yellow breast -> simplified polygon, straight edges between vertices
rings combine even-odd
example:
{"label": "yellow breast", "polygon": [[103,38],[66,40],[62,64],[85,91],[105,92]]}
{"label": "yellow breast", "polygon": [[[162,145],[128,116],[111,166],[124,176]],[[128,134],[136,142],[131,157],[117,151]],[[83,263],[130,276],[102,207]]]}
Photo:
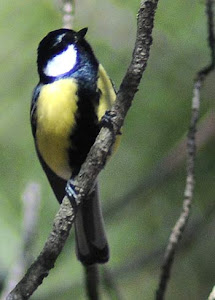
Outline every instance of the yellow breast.
{"label": "yellow breast", "polygon": [[42,157],[51,170],[63,179],[68,180],[71,175],[71,170],[69,166],[68,150],[70,145],[70,139],[71,132],[75,125],[75,114],[77,110],[77,86],[74,79],[62,79],[50,84],[44,85],[41,90],[37,103],[37,125],[36,136],[38,149]]}

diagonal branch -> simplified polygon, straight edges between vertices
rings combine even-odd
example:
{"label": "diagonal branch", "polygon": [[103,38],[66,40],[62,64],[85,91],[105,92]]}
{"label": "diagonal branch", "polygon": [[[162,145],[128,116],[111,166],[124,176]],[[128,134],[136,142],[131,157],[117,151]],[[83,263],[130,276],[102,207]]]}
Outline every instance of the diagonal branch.
{"label": "diagonal branch", "polygon": [[211,51],[211,63],[203,69],[199,71],[194,82],[192,103],[192,107],[190,125],[187,138],[187,175],[185,189],[184,194],[184,198],[182,211],[174,227],[170,236],[168,244],[165,252],[164,261],[162,268],[158,290],[156,292],[156,299],[160,300],[164,299],[164,295],[166,290],[176,250],[180,240],[181,239],[189,218],[193,196],[194,186],[195,182],[194,177],[194,171],[196,151],[196,130],[197,122],[199,117],[200,105],[200,91],[203,83],[207,75],[214,69],[215,63],[215,37],[214,33],[213,8],[213,0],[207,0],[206,5],[206,10],[208,21],[208,37],[209,47]]}
{"label": "diagonal branch", "polygon": [[[154,21],[154,16],[157,6],[158,0],[150,0],[146,1],[141,1],[137,23],[137,34],[135,46],[131,63],[123,80],[114,105],[111,110],[113,131],[103,127],[98,136],[87,157],[86,161],[83,165],[76,179],[75,186],[78,192],[77,202],[81,203],[89,192],[99,173],[104,166],[112,145],[114,142],[116,134],[119,132],[137,89],[148,61],[150,47],[152,43],[152,32]],[[69,200],[65,197],[55,218],[52,231],[49,236],[41,253],[29,269],[24,278],[20,281],[12,292],[8,295],[7,300],[11,300],[28,299],[42,282],[45,277],[48,276],[49,270],[54,267],[54,263],[61,252],[75,218],[75,213],[70,204]]]}

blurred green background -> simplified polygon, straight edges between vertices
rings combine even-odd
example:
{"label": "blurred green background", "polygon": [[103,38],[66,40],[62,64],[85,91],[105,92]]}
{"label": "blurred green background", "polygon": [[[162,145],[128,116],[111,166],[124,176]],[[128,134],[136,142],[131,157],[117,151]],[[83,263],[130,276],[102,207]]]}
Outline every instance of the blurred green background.
{"label": "blurred green background", "polygon": [[[111,249],[111,258],[108,266],[112,269],[123,299],[153,299],[158,283],[165,245],[171,230],[181,210],[186,173],[184,141],[189,123],[193,79],[197,71],[209,62],[209,51],[207,47],[207,31],[204,1],[199,0],[162,0],[159,4],[156,16],[150,59],[137,94],[125,122],[121,147],[100,175],[101,191],[106,227]],[[38,80],[36,65],[36,51],[39,41],[50,31],[62,27],[62,17],[55,0],[8,0],[0,2],[0,37],[1,41],[0,54],[0,91],[1,97],[0,116],[0,163],[1,167],[0,186],[0,276],[3,280],[16,261],[21,245],[23,209],[22,198],[23,192],[29,181],[35,181],[41,184],[42,196],[36,239],[32,254],[36,257],[43,245],[52,225],[53,218],[58,209],[58,204],[54,197],[37,159],[30,130],[29,111],[32,91]],[[196,186],[191,218],[183,240],[177,253],[167,294],[165,299],[206,299],[214,283],[215,275],[215,211],[214,206],[215,184],[215,160],[214,150],[215,120],[213,114],[215,89],[213,72],[203,86],[199,132],[200,145],[196,162]],[[130,61],[136,34],[136,15],[140,0],[83,0],[77,1],[74,28],[90,27],[86,37],[94,49],[96,55],[118,87]],[[74,230],[50,275],[35,293],[32,299],[85,299],[82,268],[75,256],[74,245]],[[102,299],[109,299],[107,291],[102,287]]]}

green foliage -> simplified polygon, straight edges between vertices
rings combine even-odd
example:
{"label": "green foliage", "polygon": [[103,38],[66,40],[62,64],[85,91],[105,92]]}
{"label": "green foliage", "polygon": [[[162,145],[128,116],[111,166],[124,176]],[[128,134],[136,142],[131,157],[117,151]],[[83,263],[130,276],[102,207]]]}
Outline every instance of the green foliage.
{"label": "green foliage", "polygon": [[[203,1],[166,0],[159,3],[153,35],[154,40],[149,63],[135,100],[124,125],[121,146],[100,176],[102,198],[105,209],[132,190],[136,185],[145,182],[154,166],[166,156],[185,136],[189,122],[193,80],[195,73],[209,61],[207,43],[205,10]],[[46,33],[61,26],[61,16],[54,1],[39,0],[7,0],[0,3],[0,32],[1,40],[0,57],[1,65],[0,80],[1,84],[0,129],[0,163],[1,167],[0,186],[0,199],[1,203],[0,218],[0,273],[4,273],[12,267],[21,243],[22,205],[21,197],[27,182],[34,180],[40,183],[42,188],[42,201],[34,257],[38,254],[51,228],[53,217],[59,208],[36,157],[29,123],[29,110],[32,91],[38,80],[36,69],[36,50],[38,43]],[[111,248],[111,256],[110,265],[113,270],[132,261],[136,255],[146,255],[157,249],[161,249],[166,242],[172,226],[180,213],[185,179],[185,167],[182,163],[168,178],[161,177],[159,181],[145,187],[141,194],[133,197],[132,201],[113,216],[107,216],[105,221]],[[118,87],[131,58],[136,32],[136,13],[140,1],[100,0],[102,1],[77,1],[75,28],[89,26],[88,40],[93,47],[97,56],[104,66]],[[205,299],[214,283],[214,259],[213,255],[214,243],[213,225],[205,223],[202,232],[188,248],[178,254],[172,274],[172,278],[166,299]],[[81,273],[82,269],[75,256],[73,233],[55,267],[32,299],[72,299],[84,299],[84,290]],[[211,204],[215,192],[214,177],[214,141],[210,140],[199,150],[197,161],[195,202],[190,223],[195,219],[204,216],[206,210]],[[149,261],[137,270],[133,269],[119,275],[118,284],[126,299],[152,299],[157,285],[161,262],[161,256],[155,256],[153,260]],[[201,115],[203,120],[214,105],[214,73],[204,86]]]}

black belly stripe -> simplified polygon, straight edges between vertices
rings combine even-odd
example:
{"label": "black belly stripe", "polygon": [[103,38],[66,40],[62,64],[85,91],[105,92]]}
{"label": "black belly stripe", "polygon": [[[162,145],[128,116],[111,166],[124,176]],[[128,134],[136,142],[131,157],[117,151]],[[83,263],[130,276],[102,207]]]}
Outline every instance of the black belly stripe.
{"label": "black belly stripe", "polygon": [[90,91],[89,89],[85,90],[78,91],[78,99],[79,97],[78,105],[78,109],[76,115],[76,126],[73,130],[70,137],[71,143],[71,147],[69,150],[69,160],[70,166],[72,170],[72,176],[77,175],[79,171],[81,166],[85,160],[88,153],[95,140],[96,136],[98,135],[99,129],[99,125],[98,118],[96,113],[99,102],[99,93],[95,91]]}

